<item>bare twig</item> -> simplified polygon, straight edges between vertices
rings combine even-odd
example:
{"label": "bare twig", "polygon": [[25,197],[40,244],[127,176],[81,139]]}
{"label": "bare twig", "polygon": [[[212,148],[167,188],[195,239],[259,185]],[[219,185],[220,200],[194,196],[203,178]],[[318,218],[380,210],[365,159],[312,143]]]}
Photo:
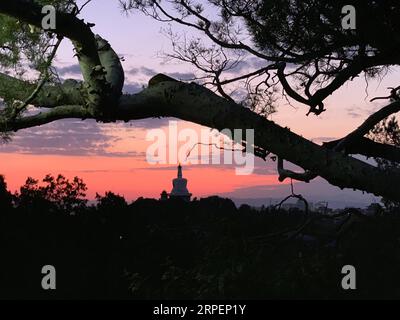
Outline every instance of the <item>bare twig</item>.
{"label": "bare twig", "polygon": [[77,13],[77,14],[81,13],[81,11],[93,0],[87,0],[79,9]]}
{"label": "bare twig", "polygon": [[241,149],[228,148],[221,146],[220,146],[215,143],[208,143],[196,142],[188,152],[186,156],[186,159],[188,159],[188,158],[195,147],[198,145],[214,146],[215,148],[226,151],[240,151],[245,152],[246,150],[245,148]]}
{"label": "bare twig", "polygon": [[399,94],[400,96],[400,86],[399,86],[395,88],[391,87],[387,88],[390,89],[391,89],[390,94],[388,96],[382,97],[376,97],[370,100],[370,102],[372,102],[376,100],[390,99],[394,100],[398,100],[400,99]]}

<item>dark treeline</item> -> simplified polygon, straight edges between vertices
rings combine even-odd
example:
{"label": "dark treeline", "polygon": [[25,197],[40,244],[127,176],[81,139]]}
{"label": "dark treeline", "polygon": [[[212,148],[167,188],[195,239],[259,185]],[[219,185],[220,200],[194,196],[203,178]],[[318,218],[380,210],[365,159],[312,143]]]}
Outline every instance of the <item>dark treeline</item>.
{"label": "dark treeline", "polygon": [[[394,212],[377,215],[355,225],[339,239],[319,239],[311,241],[296,237],[286,241],[282,235],[266,236],[296,227],[306,219],[305,213],[298,211],[285,212],[267,208],[257,210],[245,205],[237,209],[231,200],[213,197],[193,201],[189,203],[178,201],[159,201],[152,199],[139,199],[129,205],[123,197],[108,192],[103,196],[97,195],[97,204],[89,205],[85,199],[86,186],[79,178],[69,181],[63,177],[48,176],[40,183],[30,178],[17,194],[9,193],[3,178],[0,179],[0,298],[155,299],[183,298],[191,299],[238,298],[400,298],[400,217]],[[344,291],[341,287],[342,267],[349,264],[355,266],[357,271],[357,290]],[[57,290],[43,290],[41,286],[41,267],[52,264],[56,269]]]}

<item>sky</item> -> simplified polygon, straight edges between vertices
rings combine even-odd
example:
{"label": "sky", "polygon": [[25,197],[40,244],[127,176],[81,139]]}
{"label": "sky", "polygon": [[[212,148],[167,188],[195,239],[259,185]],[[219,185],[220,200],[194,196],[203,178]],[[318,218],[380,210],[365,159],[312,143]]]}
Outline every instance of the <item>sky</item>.
{"label": "sky", "polygon": [[[176,175],[176,164],[149,164],[145,155],[152,142],[145,139],[150,130],[161,129],[168,133],[168,124],[176,119],[148,119],[126,123],[99,124],[92,120],[64,120],[17,132],[10,143],[0,146],[2,162],[1,171],[12,191],[17,190],[29,175],[39,180],[49,173],[55,175],[60,173],[69,178],[76,176],[82,177],[88,187],[88,197],[93,199],[96,193],[102,194],[109,190],[122,195],[131,201],[141,196],[158,198],[162,190],[171,191],[171,181]],[[117,53],[124,57],[125,83],[124,91],[130,93],[138,92],[153,75],[161,72],[182,80],[188,80],[196,74],[194,67],[173,61],[168,63],[160,56],[160,52],[167,52],[171,50],[170,40],[160,31],[167,26],[138,12],[128,15],[124,14],[116,1],[104,0],[95,0],[85,8],[82,16],[85,20],[96,24],[92,30],[108,40]],[[367,86],[363,77],[356,78],[326,100],[326,112],[319,116],[306,116],[308,107],[293,103],[294,107],[282,101],[276,113],[270,116],[272,120],[317,143],[342,137],[357,127],[372,112],[382,106],[381,102],[368,102],[374,96],[387,95],[387,87],[394,85],[399,70],[393,70],[382,80],[370,81]],[[266,204],[272,199],[282,198],[290,193],[289,181],[278,183],[276,165],[272,160],[263,161],[256,158],[254,172],[249,175],[236,175],[235,165],[201,164],[184,164],[184,175],[188,180],[188,188],[195,198],[214,195],[246,199],[265,199]],[[372,195],[331,186],[320,177],[308,184],[296,181],[293,188],[311,201],[326,200],[334,206],[363,205],[379,200]],[[61,78],[80,78],[80,72],[70,43],[64,42],[57,55],[56,64]],[[179,129],[192,129],[198,132],[206,129],[192,123],[178,120]],[[171,25],[177,32],[184,30],[180,26]],[[255,61],[249,60],[247,66],[250,70]],[[201,157],[207,157],[207,153],[203,153]]]}

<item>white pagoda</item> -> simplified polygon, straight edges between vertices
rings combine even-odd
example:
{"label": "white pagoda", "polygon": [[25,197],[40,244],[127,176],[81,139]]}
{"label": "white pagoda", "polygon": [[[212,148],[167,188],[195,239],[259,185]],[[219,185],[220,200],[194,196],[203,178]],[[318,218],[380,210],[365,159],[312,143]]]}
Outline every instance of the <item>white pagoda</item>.
{"label": "white pagoda", "polygon": [[187,185],[187,179],[183,178],[182,175],[182,167],[179,163],[178,168],[177,178],[173,179],[172,183],[173,187],[170,194],[169,193],[169,198],[179,198],[185,201],[189,202],[192,194],[188,192]]}

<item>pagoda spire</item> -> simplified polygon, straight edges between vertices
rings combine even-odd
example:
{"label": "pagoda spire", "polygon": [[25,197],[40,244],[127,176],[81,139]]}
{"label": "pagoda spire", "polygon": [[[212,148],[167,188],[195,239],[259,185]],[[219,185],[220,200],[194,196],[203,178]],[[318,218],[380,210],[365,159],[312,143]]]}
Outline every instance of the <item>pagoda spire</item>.
{"label": "pagoda spire", "polygon": [[180,163],[179,162],[178,169],[177,177],[181,179],[182,177],[182,167]]}

